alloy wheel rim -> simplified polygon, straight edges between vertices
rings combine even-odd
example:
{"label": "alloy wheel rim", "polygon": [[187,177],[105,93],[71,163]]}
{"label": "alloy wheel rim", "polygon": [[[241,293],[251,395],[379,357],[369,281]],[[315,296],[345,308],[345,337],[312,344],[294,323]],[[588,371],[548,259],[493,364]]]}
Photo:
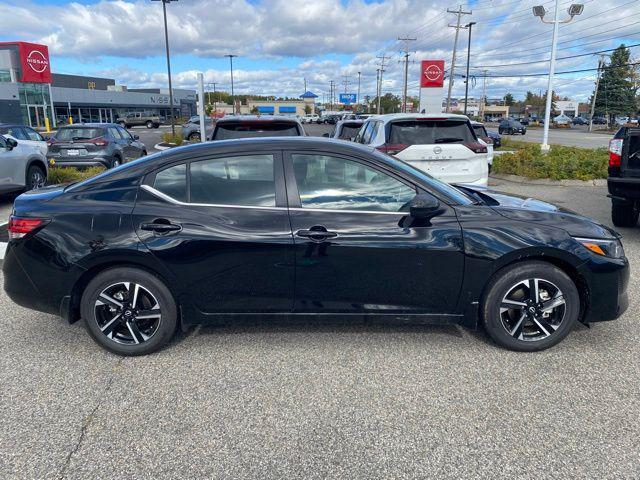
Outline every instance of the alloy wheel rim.
{"label": "alloy wheel rim", "polygon": [[499,309],[501,322],[508,334],[517,340],[524,341],[539,341],[549,337],[559,328],[564,320],[566,311],[566,302],[563,292],[554,284],[547,280],[539,278],[532,278],[521,281],[509,288],[502,300]]}
{"label": "alloy wheel rim", "polygon": [[127,345],[137,345],[149,341],[158,330],[162,319],[162,312],[158,301],[149,289],[137,283],[131,282],[120,282],[109,286],[102,290],[97,299],[94,306],[95,319],[102,334],[114,342]]}
{"label": "alloy wheel rim", "polygon": [[34,171],[31,176],[31,184],[30,186],[32,190],[37,189],[43,186],[44,182],[44,178],[41,172],[39,171]]}

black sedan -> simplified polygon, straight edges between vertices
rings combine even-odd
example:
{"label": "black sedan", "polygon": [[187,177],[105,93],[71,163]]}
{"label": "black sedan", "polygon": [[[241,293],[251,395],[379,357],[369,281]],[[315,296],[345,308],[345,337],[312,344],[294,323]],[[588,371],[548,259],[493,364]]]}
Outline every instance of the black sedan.
{"label": "black sedan", "polygon": [[238,315],[367,315],[412,317],[427,322],[460,324],[473,328],[482,323],[491,337],[503,347],[521,351],[543,350],[561,341],[577,324],[616,319],[627,307],[628,263],[617,233],[587,218],[540,201],[501,194],[484,189],[447,185],[400,161],[363,145],[305,137],[221,141],[187,146],[146,157],[71,186],[43,188],[17,197],[8,228],[10,238],[3,267],[5,291],[18,305],[62,316],[72,322],[83,319],[91,336],[102,346],[121,355],[141,355],[159,349],[180,329],[196,323],[217,322]]}
{"label": "black sedan", "polygon": [[498,132],[501,135],[505,134],[507,135],[522,134],[522,135],[526,134],[526,127],[516,120],[511,118],[507,118],[509,119],[504,119],[499,123]]}

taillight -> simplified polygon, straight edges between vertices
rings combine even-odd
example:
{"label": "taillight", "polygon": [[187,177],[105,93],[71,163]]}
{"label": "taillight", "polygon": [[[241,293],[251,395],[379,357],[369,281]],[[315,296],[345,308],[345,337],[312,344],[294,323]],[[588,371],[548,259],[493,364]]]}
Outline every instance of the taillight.
{"label": "taillight", "polygon": [[106,146],[108,145],[108,141],[101,137],[99,137],[88,141],[91,143],[97,146]]}
{"label": "taillight", "polygon": [[609,143],[609,167],[620,167],[621,165],[622,154],[623,144],[623,139],[612,139]]}
{"label": "taillight", "polygon": [[467,142],[463,143],[463,145],[471,150],[475,153],[486,153],[489,151],[488,150],[486,145],[479,142]]}
{"label": "taillight", "polygon": [[49,222],[49,219],[37,218],[22,218],[11,215],[8,226],[8,236],[10,240],[13,240],[22,238],[29,233]]}
{"label": "taillight", "polygon": [[378,150],[389,155],[395,155],[397,154],[408,147],[410,145],[402,144],[384,144],[375,148],[379,149]]}

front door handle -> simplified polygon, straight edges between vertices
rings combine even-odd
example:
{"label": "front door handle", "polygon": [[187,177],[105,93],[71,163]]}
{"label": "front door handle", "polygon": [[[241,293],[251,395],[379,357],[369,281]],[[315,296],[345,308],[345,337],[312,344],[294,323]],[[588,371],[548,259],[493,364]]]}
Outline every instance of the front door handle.
{"label": "front door handle", "polygon": [[323,227],[313,227],[308,230],[299,230],[295,233],[298,237],[307,238],[313,241],[317,242],[321,242],[327,239],[335,238],[339,235],[335,232],[328,231]]}
{"label": "front door handle", "polygon": [[140,225],[141,230],[146,231],[152,231],[159,234],[163,234],[176,233],[182,230],[182,226],[180,225],[171,223],[167,221],[158,221],[150,223],[144,223]]}

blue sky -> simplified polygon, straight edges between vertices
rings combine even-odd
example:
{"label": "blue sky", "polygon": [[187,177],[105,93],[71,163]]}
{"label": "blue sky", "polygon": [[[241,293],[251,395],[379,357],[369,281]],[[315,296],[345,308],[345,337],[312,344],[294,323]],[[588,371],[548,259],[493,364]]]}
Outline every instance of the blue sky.
{"label": "blue sky", "polygon": [[[457,7],[448,0],[313,0],[181,0],[168,5],[174,84],[191,88],[195,83],[195,72],[203,71],[208,82],[217,82],[223,89],[229,81],[227,53],[239,54],[234,60],[238,90],[248,93],[293,95],[301,91],[305,77],[310,88],[320,93],[328,91],[331,79],[341,86],[345,74],[354,87],[358,71],[362,72],[362,92],[373,94],[375,87],[376,55],[390,56],[385,74],[384,92],[400,93],[403,70],[400,63],[402,44],[395,38],[407,35],[418,39],[410,44],[413,60],[442,57],[450,67],[454,30],[446,26],[456,18],[445,9]],[[26,0],[16,5],[15,1],[0,0],[0,39],[36,41],[49,44],[54,72],[109,76],[128,86],[163,86],[166,82],[161,4],[147,0],[94,1]],[[548,63],[525,63],[548,59],[551,27],[532,17],[531,6],[541,2],[549,11],[554,3],[549,0],[474,0],[463,5],[474,14],[463,17],[463,21],[475,20],[471,66],[489,65],[489,75],[509,75],[509,78],[493,78],[488,83],[489,96],[502,96],[508,91],[521,98],[527,90],[537,90],[546,88],[546,78],[524,76],[547,71]],[[571,56],[614,47],[621,43],[640,43],[640,0],[584,0],[584,14],[560,29],[559,56]],[[589,96],[596,72],[558,76],[559,93],[581,100]],[[596,56],[587,56],[559,61],[557,71],[596,67]],[[466,31],[462,31],[458,46],[457,73],[466,61]],[[411,63],[409,84],[410,93],[417,94],[418,63]],[[479,68],[471,68],[477,74],[472,86],[472,95],[480,96]],[[462,94],[463,81],[454,82],[454,94]],[[571,0],[561,2],[563,14]],[[640,57],[640,48],[634,48],[633,54]]]}

